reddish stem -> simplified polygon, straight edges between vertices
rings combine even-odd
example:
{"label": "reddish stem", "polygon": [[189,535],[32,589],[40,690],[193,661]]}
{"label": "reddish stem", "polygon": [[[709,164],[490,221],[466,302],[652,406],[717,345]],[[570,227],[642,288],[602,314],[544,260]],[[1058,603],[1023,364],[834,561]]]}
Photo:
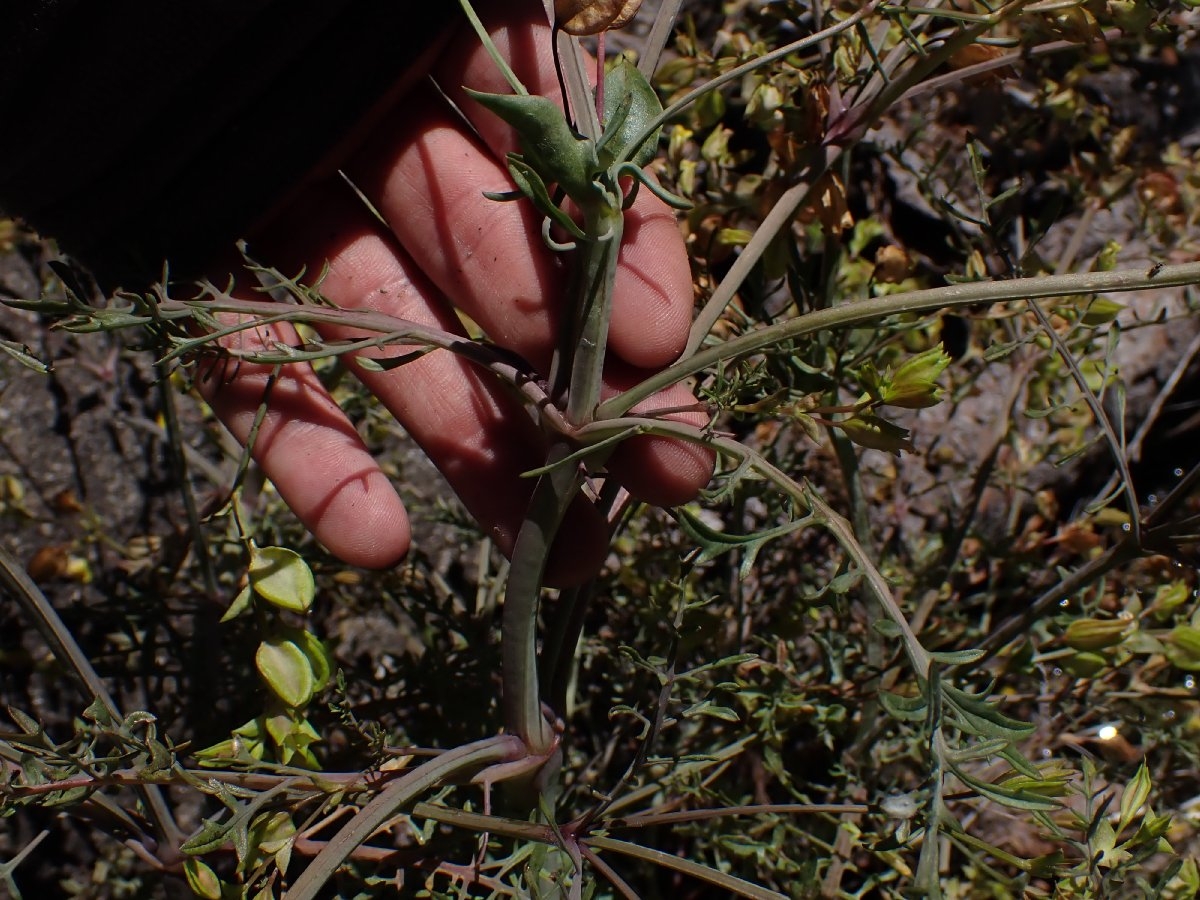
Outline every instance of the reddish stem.
{"label": "reddish stem", "polygon": [[596,76],[597,80],[596,97],[597,120],[603,129],[604,123],[605,41],[606,31],[600,31],[597,37],[597,71]]}

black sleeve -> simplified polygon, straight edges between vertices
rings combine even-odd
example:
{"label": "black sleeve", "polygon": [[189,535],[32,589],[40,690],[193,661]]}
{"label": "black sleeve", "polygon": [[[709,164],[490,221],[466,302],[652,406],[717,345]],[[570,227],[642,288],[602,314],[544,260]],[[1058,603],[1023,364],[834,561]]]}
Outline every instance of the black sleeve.
{"label": "black sleeve", "polygon": [[418,60],[427,57],[458,8],[451,0],[119,0],[1,0],[0,13],[0,208],[29,222],[91,268],[103,288],[140,289],[160,277],[166,259],[173,278],[197,275],[205,263],[233,242],[336,146]]}

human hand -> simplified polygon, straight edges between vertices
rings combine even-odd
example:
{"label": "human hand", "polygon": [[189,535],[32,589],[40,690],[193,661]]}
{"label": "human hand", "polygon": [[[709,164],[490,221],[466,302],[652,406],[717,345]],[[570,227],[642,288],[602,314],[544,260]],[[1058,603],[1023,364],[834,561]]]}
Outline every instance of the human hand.
{"label": "human hand", "polygon": [[[509,90],[474,37],[464,29],[437,61],[432,74],[471,120],[466,126],[426,80],[407,93],[373,134],[341,166],[390,225],[386,231],[337,175],[310,185],[249,241],[252,256],[283,271],[328,269],[320,291],[339,307],[379,311],[449,331],[462,331],[451,305],[467,313],[493,340],[547,371],[570,269],[540,239],[540,217],[528,203],[499,203],[483,198],[483,191],[510,189],[503,155],[517,146],[511,129],[461,94],[460,85],[495,93]],[[433,352],[388,373],[361,372],[360,377],[437,465],[473,516],[506,554],[511,550],[534,483],[519,474],[545,463],[545,439],[519,404],[494,378],[453,353]],[[269,395],[269,410],[254,443],[254,455],[289,506],[328,549],[350,564],[379,568],[396,562],[409,549],[410,527],[401,501],[352,426],[308,367],[287,366]],[[646,190],[628,212],[615,289],[605,381],[608,394],[629,386],[676,359],[686,340],[692,307],[691,279],[685,249],[672,211]],[[625,442],[609,460],[609,472],[638,498],[661,506],[691,499],[712,474],[712,456],[702,447],[642,436]],[[548,31],[537,4],[525,4],[488,24],[498,46],[533,93],[558,94]],[[583,581],[598,569],[607,550],[607,524],[596,509],[579,497],[565,520],[550,561],[549,581],[562,585]],[[230,382],[208,379],[202,387],[214,409],[239,440],[247,440],[270,368],[243,364]],[[646,409],[686,407],[695,399],[678,385],[644,403]],[[295,335],[281,326],[255,339],[295,342]],[[323,328],[327,338],[351,337],[352,331]],[[674,417],[701,425],[702,413],[684,413]]]}

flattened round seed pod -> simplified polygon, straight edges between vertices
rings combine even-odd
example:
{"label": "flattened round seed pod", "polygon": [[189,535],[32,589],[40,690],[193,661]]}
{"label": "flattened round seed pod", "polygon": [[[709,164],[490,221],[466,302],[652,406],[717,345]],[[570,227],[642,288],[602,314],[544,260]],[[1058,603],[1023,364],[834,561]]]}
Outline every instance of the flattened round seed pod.
{"label": "flattened round seed pod", "polygon": [[641,4],[641,0],[555,0],[554,5],[556,23],[561,30],[576,36],[584,36],[622,27],[635,16]]}

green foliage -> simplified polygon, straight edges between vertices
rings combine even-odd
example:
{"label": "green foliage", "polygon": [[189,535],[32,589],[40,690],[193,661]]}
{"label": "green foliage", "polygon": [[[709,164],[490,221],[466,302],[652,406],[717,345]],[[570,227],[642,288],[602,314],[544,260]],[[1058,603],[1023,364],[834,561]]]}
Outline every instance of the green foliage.
{"label": "green foliage", "polygon": [[[507,576],[483,545],[470,566],[435,567],[420,549],[405,568],[376,576],[345,572],[289,525],[269,491],[252,512],[232,504],[215,566],[230,604],[213,641],[231,643],[219,742],[183,755],[148,712],[117,716],[100,700],[61,733],[16,708],[0,741],[5,816],[33,805],[104,812],[148,854],[172,835],[113,804],[110,793],[167,782],[204,798],[204,824],[175,837],[188,887],[199,897],[311,897],[333,889],[385,896],[399,864],[417,895],[629,896],[693,885],[722,896],[1195,896],[1200,876],[1178,850],[1191,834],[1175,779],[1197,768],[1192,672],[1200,670],[1200,618],[1193,571],[1171,563],[1194,547],[1193,469],[1144,509],[1128,468],[1119,344],[1130,331],[1153,325],[1102,292],[1198,282],[1196,266],[1147,267],[1117,243],[1051,248],[1056,212],[1029,192],[1032,183],[1092,213],[1135,196],[1151,242],[1183,241],[1196,208],[1194,162],[1177,150],[1155,161],[1082,82],[1121,54],[1153,53],[1185,33],[1163,4],[833,5],[816,24],[807,4],[789,2],[708,10],[714,23],[685,20],[653,85],[623,58],[608,70],[599,134],[589,138],[546,97],[468,93],[519,132],[521,150],[506,160],[516,193],[547,219],[542,237],[597,290],[566,299],[564,347],[545,391],[480,341],[467,356],[519,390],[553,441],[523,533]],[[692,205],[684,220],[702,308],[683,360],[600,404],[599,379],[625,195],[619,179],[645,164]],[[411,348],[384,369],[437,349],[462,352],[462,337],[331,308],[298,279],[256,268],[295,303],[256,306],[208,284],[199,303],[161,295],[90,304],[76,284],[27,305],[80,333],[142,327],[177,361],[260,319],[353,327],[369,337],[267,348],[244,359],[277,366],[396,344]],[[596,585],[543,598],[546,541],[582,480],[576,469],[635,433],[697,441],[722,458],[703,505],[612,514],[614,563]],[[1073,496],[1039,474],[1098,447],[1112,459],[1113,483],[1072,517]],[[713,418],[703,429],[629,412],[637,400],[690,377]],[[1004,395],[965,442],[948,434],[974,395]],[[371,444],[390,441],[395,426],[345,386]],[[1051,171],[1042,138],[1078,149]],[[75,646],[70,629],[43,613],[43,633]],[[182,592],[191,570],[162,564],[170,590]],[[11,894],[23,854],[0,866]],[[921,206],[919,229],[888,211]],[[976,106],[1006,112],[963,128]],[[8,341],[0,346],[24,366],[34,356]],[[906,112],[936,95],[928,121]],[[5,488],[5,503],[19,516],[20,490]],[[584,496],[606,505],[614,496],[597,485]]]}

